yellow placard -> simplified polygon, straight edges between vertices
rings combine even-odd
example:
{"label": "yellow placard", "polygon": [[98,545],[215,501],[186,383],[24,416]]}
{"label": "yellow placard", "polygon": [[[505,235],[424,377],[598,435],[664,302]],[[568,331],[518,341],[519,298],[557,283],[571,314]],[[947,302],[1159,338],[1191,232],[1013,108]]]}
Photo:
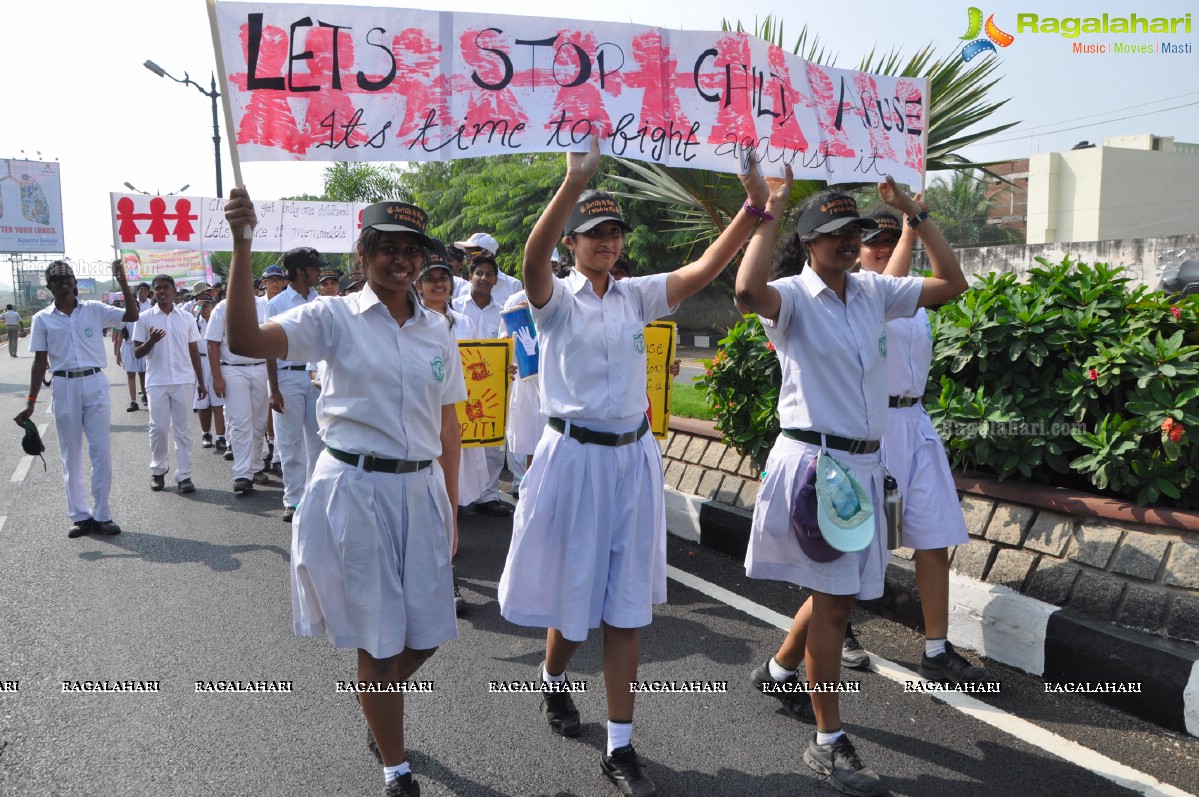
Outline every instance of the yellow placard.
{"label": "yellow placard", "polygon": [[463,447],[491,447],[504,445],[510,382],[508,371],[513,356],[512,339],[459,340],[460,357],[468,395],[466,401],[455,405],[461,426]]}
{"label": "yellow placard", "polygon": [[667,438],[670,415],[670,400],[673,378],[669,370],[675,356],[675,330],[676,326],[675,322],[655,321],[646,326],[644,333],[647,358],[647,388],[652,434],[659,440]]}

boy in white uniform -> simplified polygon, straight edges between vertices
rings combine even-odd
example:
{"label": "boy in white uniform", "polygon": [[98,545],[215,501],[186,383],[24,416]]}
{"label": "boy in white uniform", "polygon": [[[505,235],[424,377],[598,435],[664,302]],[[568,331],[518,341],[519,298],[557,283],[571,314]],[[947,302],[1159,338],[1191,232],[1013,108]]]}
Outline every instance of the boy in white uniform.
{"label": "boy in white uniform", "polygon": [[[755,217],[740,211],[700,259],[671,273],[615,282],[608,273],[622,251],[627,225],[611,195],[583,191],[601,163],[598,141],[593,139],[590,152],[567,154],[567,176],[531,233],[524,254],[525,287],[539,334],[542,406],[550,419],[523,483],[510,548],[499,589],[502,616],[516,624],[547,627],[546,658],[539,675],[547,684],[542,706],[552,732],[571,737],[580,733],[579,715],[568,693],[551,691],[591,629],[602,626],[609,740],[601,758],[601,772],[626,795],[648,797],[658,792],[631,744],[634,697],[629,684],[637,680],[637,630],[652,621],[652,605],[666,600],[665,519],[661,454],[646,417],[646,357],[643,327],[707,285],[722,271],[753,229]],[[575,269],[565,280],[553,276],[551,253],[559,236],[574,255]],[[763,204],[768,190],[757,175],[744,177],[750,206]]]}
{"label": "boy in white uniform", "polygon": [[[857,261],[862,230],[877,227],[876,222],[859,217],[853,198],[826,190],[808,200],[800,211],[797,229],[780,251],[779,279],[767,282],[778,224],[791,193],[790,169],[786,180],[773,180],[766,218],[751,238],[736,279],[736,296],[741,305],[758,314],[783,368],[778,410],[783,431],[770,452],[755,507],[745,570],[750,577],[783,580],[812,589],[812,595],[799,609],[779,652],[751,674],[754,686],[780,700],[793,718],[809,720],[815,715],[817,730],[804,752],[804,761],[840,791],[865,797],[887,792],[879,776],[863,764],[841,726],[840,704],[837,692],[805,694],[798,686],[796,669],[806,659],[807,685],[838,683],[845,628],[855,600],[881,597],[888,555],[882,509],[883,475],[879,447],[886,419],[886,320],[911,316],[919,306],[949,300],[967,287],[955,257],[934,226],[917,217],[935,274],[929,279],[900,279],[868,273],[851,273]],[[816,534],[796,533],[792,525],[808,516],[804,490],[812,462],[823,449],[858,482],[870,500],[856,531],[870,530],[864,549],[835,549],[826,541],[833,530],[821,524]],[[907,212],[915,203],[890,180],[878,187],[884,203]]]}
{"label": "boy in white uniform", "polygon": [[[473,336],[477,339],[486,339],[499,337],[501,305],[497,301],[494,294],[498,271],[494,256],[485,251],[472,258],[470,278],[471,292],[452,300],[452,309],[469,319]],[[474,503],[475,510],[486,515],[505,517],[512,514],[512,506],[499,498],[498,484],[505,458],[505,445],[483,447],[483,455],[486,459],[487,477],[482,492]]]}
{"label": "boy in white uniform", "polygon": [[195,487],[191,479],[192,435],[190,420],[193,403],[208,396],[198,349],[200,337],[194,317],[176,306],[174,279],[168,275],[159,274],[151,281],[157,304],[140,317],[134,333],[134,356],[146,358],[146,381],[150,404],[149,432],[151,452],[151,490],[162,491],[169,460],[169,440],[173,430],[176,450],[176,481],[180,493],[194,492]]}
{"label": "boy in white uniform", "polygon": [[[399,201],[371,204],[363,213],[358,252],[364,263],[367,284],[360,293],[303,304],[259,326],[250,298],[250,241],[237,240],[230,271],[229,332],[235,350],[246,355],[326,362],[320,405],[325,450],[292,525],[292,600],[297,635],[327,634],[335,646],[358,649],[358,680],[374,684],[406,682],[443,642],[456,637],[451,560],[457,537],[454,514],[460,429],[454,404],[467,398],[459,353],[444,317],[421,306],[412,288],[430,242],[425,211]],[[403,724],[404,693],[378,690],[357,695],[383,760],[387,797],[420,794],[406,759]],[[253,206],[243,189],[232,190],[226,219],[236,232],[256,222]]]}
{"label": "boy in white uniform", "polygon": [[19,357],[17,352],[19,336],[21,327],[21,318],[20,313],[15,310],[12,304],[8,304],[3,315],[3,320],[6,328],[8,344],[10,356],[14,358]]}
{"label": "boy in white uniform", "polygon": [[[291,522],[323,447],[318,434],[316,403],[321,392],[312,382],[307,363],[288,359],[272,360],[267,361],[268,382],[275,437],[275,445],[280,454],[284,484],[282,521]],[[310,247],[299,247],[284,253],[282,261],[289,285],[267,303],[266,314],[267,320],[316,299],[319,295],[315,287],[324,264],[316,250]]]}
{"label": "boy in white uniform", "polygon": [[[113,263],[113,272],[124,295],[124,310],[95,301],[79,301],[73,269],[63,261],[55,261],[45,271],[47,286],[54,298],[51,305],[35,314],[31,322],[29,350],[34,354],[29,393],[25,408],[14,419],[20,427],[31,417],[47,370],[52,370],[53,409],[69,512],[73,525],[67,535],[73,539],[92,531],[109,535],[120,534],[120,527],[113,521],[109,503],[111,485],[109,384],[103,370],[106,366],[104,328],[120,323],[135,322],[140,315],[119,260]],[[92,469],[91,484],[92,505],[90,509],[83,471],[83,437],[86,433]]]}
{"label": "boy in white uniform", "polygon": [[[224,300],[214,308],[205,334],[213,380],[214,391],[224,398],[230,450],[224,455],[227,460],[232,455],[233,492],[243,494],[251,492],[255,483],[265,483],[268,477],[256,467],[261,463],[260,454],[264,444],[268,413],[267,373],[265,359],[243,357],[232,353],[228,347],[225,320],[228,301]],[[254,302],[259,321],[265,320],[265,303]]]}

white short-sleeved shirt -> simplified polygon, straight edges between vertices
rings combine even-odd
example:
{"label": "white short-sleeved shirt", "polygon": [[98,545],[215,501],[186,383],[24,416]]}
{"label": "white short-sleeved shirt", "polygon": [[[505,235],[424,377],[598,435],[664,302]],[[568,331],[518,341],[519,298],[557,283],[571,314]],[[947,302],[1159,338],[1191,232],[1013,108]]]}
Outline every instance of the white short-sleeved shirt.
{"label": "white short-sleeved shirt", "polygon": [[933,335],[930,321],[924,308],[919,308],[913,317],[896,319],[888,322],[886,326],[888,341],[888,354],[887,363],[889,396],[922,398],[926,390],[933,352]]}
{"label": "white short-sleeved shirt", "polygon": [[502,305],[498,303],[493,293],[491,300],[486,307],[480,308],[468,294],[453,299],[451,305],[453,310],[469,318],[477,339],[498,337],[501,318],[500,314]]}
{"label": "white short-sleeved shirt", "polygon": [[[497,274],[497,281],[492,292],[492,299],[499,306],[504,306],[510,296],[514,293],[523,289],[522,282],[499,270]],[[453,299],[458,299],[464,296],[469,296],[472,289],[470,281],[454,275],[453,280],[454,288]]]}
{"label": "white short-sleeved shirt", "polygon": [[34,315],[31,322],[29,352],[46,351],[50,370],[76,370],[93,367],[104,368],[107,364],[107,347],[103,329],[119,325],[125,310],[97,301],[79,301],[74,311],[68,316],[52,304]]}
{"label": "white short-sleeved shirt", "polygon": [[21,317],[20,313],[14,310],[8,310],[3,313],[3,321],[6,326],[19,326],[21,322]]}
{"label": "white short-sleeved shirt", "polygon": [[140,317],[134,332],[134,343],[143,343],[149,340],[151,330],[166,329],[167,335],[151,348],[146,357],[146,387],[152,387],[182,384],[195,384],[196,376],[190,356],[189,343],[196,343],[198,347],[201,340],[195,317],[175,305],[169,313],[165,313],[156,305]]}
{"label": "white short-sleeved shirt", "polygon": [[[254,364],[265,363],[263,359],[250,358],[234,354],[229,350],[226,338],[226,326],[225,322],[226,310],[226,301],[222,300],[212,310],[204,336],[206,341],[220,343],[220,362],[235,364]],[[256,302],[259,324],[265,322],[265,314],[266,302]]]}
{"label": "white short-sleeved shirt", "polygon": [[885,321],[914,315],[924,280],[918,277],[900,278],[865,272],[847,273],[844,304],[810,267],[798,275],[771,282],[781,298],[778,320],[760,319],[780,361],[782,382],[778,407],[781,427],[815,431],[854,439],[881,440],[886,426],[888,342]]}
{"label": "white short-sleeved shirt", "polygon": [[636,428],[646,411],[646,354],[644,327],[650,322],[675,311],[667,304],[666,274],[609,281],[602,301],[593,291],[590,281],[576,270],[565,278],[554,278],[552,297],[542,308],[531,308],[538,331],[541,404],[547,416],[581,421],[601,421],[605,431]]}
{"label": "white short-sleeved shirt", "polygon": [[[307,296],[302,296],[290,285],[265,304],[265,319],[269,320],[295,307],[305,304],[318,298],[320,293],[311,287]],[[280,359],[276,362],[279,368],[298,365],[303,366],[307,363]]]}
{"label": "white short-sleeved shirt", "polygon": [[368,284],[360,292],[302,305],[273,319],[287,334],[289,358],[299,362],[325,361],[325,373],[317,408],[322,439],[327,445],[347,452],[395,459],[424,460],[440,456],[441,407],[467,399],[458,346],[444,317],[420,305],[413,294],[414,315],[400,327]]}

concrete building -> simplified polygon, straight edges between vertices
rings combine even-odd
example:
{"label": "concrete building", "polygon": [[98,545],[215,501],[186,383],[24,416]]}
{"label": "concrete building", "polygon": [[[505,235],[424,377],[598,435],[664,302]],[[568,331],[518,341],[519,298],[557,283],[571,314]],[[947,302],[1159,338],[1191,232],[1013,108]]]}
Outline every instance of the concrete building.
{"label": "concrete building", "polygon": [[1144,238],[1181,235],[1199,231],[1199,144],[1176,143],[1173,138],[1146,134],[1104,138],[1102,146],[1079,147],[1066,152],[1031,155],[1028,162],[1027,244],[1033,244]]}

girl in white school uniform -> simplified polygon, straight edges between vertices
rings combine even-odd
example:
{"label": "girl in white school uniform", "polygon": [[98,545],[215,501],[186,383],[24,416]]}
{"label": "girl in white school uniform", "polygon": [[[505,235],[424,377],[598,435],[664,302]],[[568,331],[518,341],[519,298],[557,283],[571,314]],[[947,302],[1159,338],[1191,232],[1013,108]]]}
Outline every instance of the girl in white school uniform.
{"label": "girl in white school uniform", "polygon": [[[670,313],[722,271],[753,229],[768,192],[756,169],[742,178],[749,196],[746,204],[699,260],[674,272],[615,282],[609,275],[630,229],[611,195],[583,191],[601,163],[597,140],[588,153],[568,153],[566,179],[533,228],[524,253],[525,288],[539,334],[542,405],[549,419],[521,489],[511,544],[499,589],[502,616],[520,625],[547,627],[546,656],[540,675],[550,689],[564,679],[569,660],[592,628],[603,627],[604,671],[608,712],[608,744],[601,756],[601,772],[626,795],[656,795],[655,787],[631,744],[634,699],[628,684],[637,680],[637,629],[651,623],[653,604],[665,601],[665,521],[661,456],[646,419],[646,359],[643,329],[648,322]],[[580,718],[568,693],[547,691],[542,705],[552,732],[571,737],[580,733]],[[574,254],[574,271],[565,278],[553,277],[550,252],[562,234],[562,242]]]}
{"label": "girl in white school uniform", "polygon": [[[252,290],[249,241],[236,241],[230,272],[227,320],[230,349],[243,356],[326,362],[325,381],[317,406],[324,448],[293,522],[292,600],[296,634],[310,636],[326,634],[335,646],[358,649],[358,681],[373,684],[405,683],[442,643],[457,636],[450,562],[457,535],[454,512],[460,433],[454,404],[467,398],[458,350],[444,318],[420,305],[413,288],[431,240],[426,236],[427,216],[420,208],[400,202],[381,202],[365,208],[357,251],[364,264],[366,284],[360,293],[302,304],[259,326]],[[419,794],[404,752],[402,691],[363,691],[358,699],[382,759],[387,797]],[[235,232],[256,223],[255,211],[244,189],[233,189],[225,217]]]}
{"label": "girl in white school uniform", "polygon": [[[852,271],[858,258],[861,230],[876,227],[875,222],[860,218],[851,196],[822,191],[802,206],[795,232],[781,251],[777,280],[768,277],[778,220],[763,221],[751,239],[736,280],[737,300],[758,315],[781,363],[780,423],[784,430],[770,453],[755,508],[746,566],[749,577],[784,580],[812,589],[812,597],[801,606],[779,651],[753,673],[754,685],[766,692],[775,683],[797,683],[796,670],[804,662],[808,684],[839,682],[843,634],[855,600],[881,597],[887,555],[882,502],[882,464],[879,451],[887,414],[886,362],[888,355],[885,321],[913,315],[918,307],[946,301],[967,287],[955,257],[938,231],[915,202],[889,180],[878,188],[884,202],[909,216],[930,253],[934,277],[902,279]],[[808,465],[823,447],[862,484],[873,503],[874,537],[863,551],[827,556],[802,547],[791,527],[792,505]],[[808,767],[828,776],[834,788],[853,795],[876,795],[886,791],[878,775],[863,764],[843,730],[837,693],[784,692],[774,692],[792,717],[816,720],[816,732],[803,754]],[[784,212],[791,187],[789,179],[773,182],[767,211],[777,218]]]}
{"label": "girl in white school uniform", "polygon": [[[926,388],[933,355],[933,330],[923,307],[913,317],[890,320],[886,326],[888,344],[887,373],[889,400],[882,450],[883,460],[905,498],[903,517],[904,546],[915,550],[914,562],[926,637],[919,673],[928,680],[979,681],[984,672],[961,656],[947,640],[948,624],[949,566],[948,547],[968,543],[969,539],[945,449],[921,401]],[[890,213],[880,212],[869,215],[880,226],[863,234],[860,261],[864,270],[901,277],[908,276],[916,230]]]}

